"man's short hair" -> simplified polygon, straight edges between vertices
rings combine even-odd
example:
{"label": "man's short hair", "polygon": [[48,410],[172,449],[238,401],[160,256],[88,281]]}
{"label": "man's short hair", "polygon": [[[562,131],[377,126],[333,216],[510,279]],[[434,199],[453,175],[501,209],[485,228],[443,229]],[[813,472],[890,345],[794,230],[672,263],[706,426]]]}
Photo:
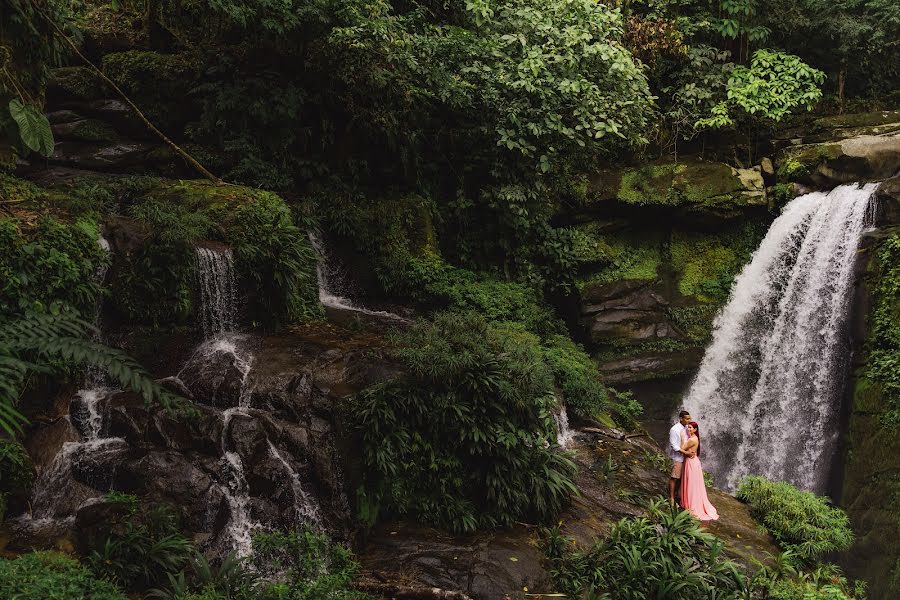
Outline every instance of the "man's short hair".
{"label": "man's short hair", "polygon": [[679,419],[690,415],[690,412],[686,410],[681,410],[679,413]]}

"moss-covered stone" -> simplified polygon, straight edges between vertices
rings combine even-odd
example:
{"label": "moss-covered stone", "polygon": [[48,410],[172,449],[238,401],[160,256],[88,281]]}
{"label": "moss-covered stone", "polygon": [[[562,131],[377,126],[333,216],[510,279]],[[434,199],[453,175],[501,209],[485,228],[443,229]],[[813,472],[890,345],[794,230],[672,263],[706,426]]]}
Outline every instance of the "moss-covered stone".
{"label": "moss-covered stone", "polygon": [[16,204],[30,203],[44,199],[46,199],[48,195],[46,191],[30,182],[5,173],[0,172],[0,199],[9,205]]}
{"label": "moss-covered stone", "polygon": [[107,84],[89,68],[80,66],[62,67],[53,70],[48,87],[48,95],[62,99],[88,101],[110,96],[113,92],[109,89]]}
{"label": "moss-covered stone", "polygon": [[106,122],[94,119],[86,119],[73,124],[70,131],[67,136],[75,140],[89,142],[99,142],[103,143],[120,141],[120,137],[114,128]]}
{"label": "moss-covered stone", "polygon": [[811,177],[821,164],[830,159],[835,159],[841,155],[841,144],[821,144],[797,147],[785,149],[781,154],[778,160],[777,176],[781,182],[800,182],[807,183],[811,182]]}
{"label": "moss-covered stone", "polygon": [[646,164],[632,168],[602,170],[591,178],[587,209],[597,209],[609,202],[620,202],[627,205],[652,206],[672,208],[691,213],[706,213],[719,217],[733,218],[750,206],[765,204],[765,192],[763,187],[754,183],[760,177],[750,178],[722,163],[691,160],[677,163],[662,162]]}
{"label": "moss-covered stone", "polygon": [[664,238],[657,232],[636,232],[632,230],[618,228],[617,224],[608,222],[592,222],[576,227],[585,240],[583,245],[590,245],[597,263],[606,265],[598,270],[585,273],[578,278],[577,283],[580,290],[590,286],[625,280],[642,280],[651,281],[656,279],[663,255]]}
{"label": "moss-covered stone", "polygon": [[191,119],[196,109],[189,93],[197,80],[199,71],[196,62],[186,54],[165,54],[152,51],[131,50],[103,56],[102,71],[129,95],[140,99],[140,106],[151,121],[158,124],[167,130],[178,131]]}

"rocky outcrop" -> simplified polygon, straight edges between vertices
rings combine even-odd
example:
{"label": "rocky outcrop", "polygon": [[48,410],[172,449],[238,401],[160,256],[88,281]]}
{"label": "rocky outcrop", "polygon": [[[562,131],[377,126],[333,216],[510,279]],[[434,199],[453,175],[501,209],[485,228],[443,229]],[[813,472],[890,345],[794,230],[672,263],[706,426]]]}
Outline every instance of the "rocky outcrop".
{"label": "rocky outcrop", "polygon": [[890,178],[900,173],[900,131],[876,135],[861,135],[837,141],[793,146],[783,149],[778,156],[779,174],[782,179],[813,185],[819,188],[828,189],[844,183],[874,181]]}
{"label": "rocky outcrop", "polygon": [[[444,532],[403,523],[383,523],[373,531],[359,552],[364,578],[380,581],[401,581],[422,586],[460,590],[477,599],[514,598],[553,593],[554,589],[550,575],[545,569],[540,528],[534,524],[519,524],[507,530],[454,536]],[[577,482],[580,492],[559,518],[564,533],[583,546],[588,546],[605,533],[611,524],[622,518],[640,516],[647,500],[665,492],[667,482],[666,463],[655,444],[642,437],[627,437],[614,429],[590,428],[579,433],[574,448],[579,471]],[[762,533],[744,505],[728,495],[711,489],[711,499],[721,514],[720,521],[709,526],[709,531],[725,540],[728,556],[748,565],[754,560],[767,561],[766,552],[776,553],[771,537]]]}

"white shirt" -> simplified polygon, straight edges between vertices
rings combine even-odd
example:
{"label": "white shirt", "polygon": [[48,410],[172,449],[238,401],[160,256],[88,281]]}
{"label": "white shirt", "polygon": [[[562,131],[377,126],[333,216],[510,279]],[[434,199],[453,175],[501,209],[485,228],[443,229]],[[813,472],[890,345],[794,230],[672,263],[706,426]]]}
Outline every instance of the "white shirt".
{"label": "white shirt", "polygon": [[669,436],[669,443],[668,454],[671,459],[676,462],[683,462],[685,457],[680,451],[683,439],[687,428],[679,422],[670,429]]}

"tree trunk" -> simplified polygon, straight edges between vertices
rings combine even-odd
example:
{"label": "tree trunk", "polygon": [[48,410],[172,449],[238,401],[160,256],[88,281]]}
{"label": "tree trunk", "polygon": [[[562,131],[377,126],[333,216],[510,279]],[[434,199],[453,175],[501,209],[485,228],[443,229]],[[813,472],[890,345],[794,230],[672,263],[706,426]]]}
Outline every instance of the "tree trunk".
{"label": "tree trunk", "polygon": [[842,66],[838,74],[838,89],[839,111],[840,114],[843,114],[844,110],[844,92],[845,84],[846,70],[844,66]]}

